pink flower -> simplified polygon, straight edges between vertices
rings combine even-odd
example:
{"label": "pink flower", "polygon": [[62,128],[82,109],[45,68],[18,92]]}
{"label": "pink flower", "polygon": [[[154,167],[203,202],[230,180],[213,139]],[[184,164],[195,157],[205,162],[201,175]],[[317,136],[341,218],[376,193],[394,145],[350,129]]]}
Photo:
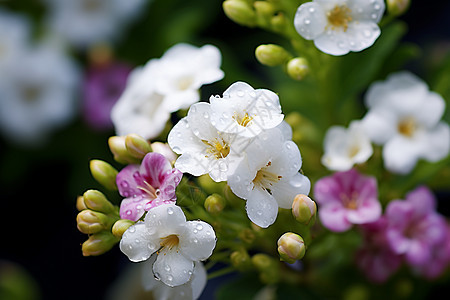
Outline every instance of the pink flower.
{"label": "pink flower", "polygon": [[315,199],[319,205],[319,216],[322,223],[325,227],[333,231],[340,232],[348,230],[354,224],[362,224],[376,221],[381,216],[382,210],[377,197],[377,184],[374,177],[363,176],[354,169],[344,172],[337,172],[330,176],[320,179],[316,184],[314,190]]}
{"label": "pink flower", "polygon": [[364,239],[362,248],[359,249],[356,254],[356,265],[365,273],[369,280],[378,283],[385,282],[392,274],[398,270],[402,262],[402,256],[393,252],[389,247],[386,236],[387,220],[382,216],[375,222],[362,225],[360,227]]}
{"label": "pink flower", "polygon": [[139,220],[143,215],[145,211],[165,203],[174,203],[176,199],[175,189],[180,182],[183,174],[177,169],[172,169],[171,165],[167,159],[161,154],[152,152],[147,154],[140,165],[129,165],[120,171],[115,179],[120,193],[126,199],[123,199],[120,208],[120,218],[135,221]]}
{"label": "pink flower", "polygon": [[127,79],[132,67],[121,63],[112,62],[105,65],[95,65],[89,69],[84,80],[83,93],[83,115],[87,123],[93,128],[99,130],[103,130],[112,128],[113,124],[110,117],[112,108],[121,95],[126,85]]}
{"label": "pink flower", "polygon": [[388,221],[387,238],[391,249],[398,254],[404,254],[406,260],[410,265],[419,267],[429,263],[432,259],[434,247],[443,243],[447,234],[447,229],[445,220],[441,215],[436,212],[436,201],[430,190],[423,186],[414,190],[406,195],[406,200],[394,200],[387,206],[385,214]]}

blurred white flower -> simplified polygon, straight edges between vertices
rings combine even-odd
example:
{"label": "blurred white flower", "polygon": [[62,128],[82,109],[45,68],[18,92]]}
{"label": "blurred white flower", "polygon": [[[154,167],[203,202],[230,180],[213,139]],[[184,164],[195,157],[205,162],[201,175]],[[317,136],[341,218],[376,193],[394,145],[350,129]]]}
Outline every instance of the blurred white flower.
{"label": "blurred white flower", "polygon": [[178,122],[169,133],[168,140],[169,145],[174,152],[181,155],[175,163],[175,167],[181,171],[189,173],[195,176],[199,176],[205,174],[209,174],[212,179],[217,182],[226,180],[229,175],[233,173],[236,166],[242,159],[242,152],[252,140],[235,134],[220,132],[214,127],[211,121],[211,111],[210,104],[201,102],[192,105],[187,116]]}
{"label": "blurred white flower", "polygon": [[2,70],[0,77],[0,127],[4,134],[13,141],[26,145],[42,144],[52,130],[65,124],[75,115],[77,107],[76,94],[80,81],[80,73],[73,61],[59,48],[50,43],[43,43],[36,47],[23,50],[10,61],[6,70]]}
{"label": "blurred white flower", "polygon": [[151,209],[146,215],[144,220],[133,225],[126,230],[120,242],[120,249],[132,262],[139,262],[149,259],[152,254],[157,256],[152,268],[154,276],[165,284],[172,287],[184,284],[190,280],[194,270],[194,262],[205,260],[211,255],[216,244],[216,238],[214,230],[210,225],[202,221],[187,221],[182,209],[178,206],[171,204],[165,204]]}
{"label": "blurred white flower", "polygon": [[147,139],[155,138],[161,133],[170,117],[171,113],[181,109],[185,109],[200,99],[199,88],[204,84],[215,82],[223,77],[223,73],[220,69],[221,57],[219,50],[211,45],[206,45],[200,48],[185,44],[177,44],[171,48],[159,59],[152,59],[143,67],[136,68],[130,75],[125,91],[113,108],[111,116],[118,136],[135,133]]}
{"label": "blurred white flower", "polygon": [[116,40],[128,23],[136,18],[148,1],[144,0],[79,0],[75,1],[71,0],[44,0],[48,6],[47,22],[50,31],[77,47],[84,48],[98,42],[110,42]]}
{"label": "blurred white flower", "polygon": [[28,19],[24,16],[11,13],[0,8],[0,72],[5,72],[1,70],[9,64],[14,62],[16,56],[20,55],[21,52],[29,47],[28,43],[30,36],[30,25]]}
{"label": "blurred white flower", "polygon": [[223,98],[216,96],[210,96],[211,110],[212,114],[211,119],[215,127],[220,131],[228,133],[235,133],[243,136],[250,137],[256,136],[264,130],[276,127],[282,122],[284,116],[281,112],[281,108],[278,97],[274,92],[264,89],[254,89],[246,83],[242,82],[236,82],[229,87],[223,94]]}
{"label": "blurred white flower", "polygon": [[341,126],[333,126],[329,128],[325,136],[324,143],[324,154],[321,160],[322,164],[331,170],[338,171],[346,171],[351,169],[354,164],[358,164],[366,162],[374,152],[369,138],[359,121],[352,121],[347,129]]}
{"label": "blurred white flower", "polygon": [[278,212],[278,207],[290,209],[294,199],[297,194],[301,194],[308,195],[310,188],[310,182],[307,177],[299,173],[302,163],[300,152],[298,148],[294,142],[284,140],[283,133],[277,128],[264,131],[256,137],[254,142],[245,149],[246,154],[244,158],[237,167],[234,173],[228,177],[228,184],[233,192],[241,198],[247,200],[246,208],[249,219],[258,226],[265,228],[269,226],[275,222]]}
{"label": "blurred white flower", "polygon": [[408,72],[401,72],[390,75],[385,82],[375,82],[369,89],[366,96],[366,104],[369,110],[362,122],[367,133],[373,142],[384,145],[383,150],[383,156],[385,167],[392,172],[404,174],[410,172],[420,158],[433,162],[440,160],[448,155],[450,147],[450,129],[447,123],[440,121],[445,109],[445,103],[441,96],[436,93],[430,91],[425,83],[414,75]]}
{"label": "blurred white flower", "polygon": [[377,24],[380,20],[385,10],[385,2],[381,0],[314,0],[303,4],[298,9],[294,21],[294,26],[299,34],[308,40],[313,40],[316,47],[323,52],[332,55],[343,55],[351,51],[357,52],[365,49],[369,47],[373,44],[380,34],[380,30]]}

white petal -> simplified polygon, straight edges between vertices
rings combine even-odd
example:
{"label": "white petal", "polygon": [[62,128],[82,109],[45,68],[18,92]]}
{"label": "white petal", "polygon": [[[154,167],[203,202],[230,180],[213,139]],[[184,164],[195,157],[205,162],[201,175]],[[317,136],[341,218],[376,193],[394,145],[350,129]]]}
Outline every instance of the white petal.
{"label": "white petal", "polygon": [[273,185],[271,191],[273,196],[276,200],[280,208],[291,209],[293,201],[296,195],[301,194],[308,195],[310,191],[310,187],[311,185],[309,179],[305,176],[297,172],[295,175],[289,178],[284,178],[277,183]]}
{"label": "white petal", "polygon": [[191,281],[192,289],[192,293],[193,299],[198,299],[203,291],[206,285],[207,281],[207,273],[203,265],[204,264],[200,262],[196,262],[194,266],[194,270]]}
{"label": "white petal", "polygon": [[274,174],[279,175],[284,177],[288,177],[292,176],[297,173],[300,169],[302,165],[302,160],[300,152],[297,146],[294,142],[290,141],[285,141],[282,145],[278,152],[274,155],[270,166],[266,169]]}
{"label": "white petal", "polygon": [[175,168],[179,169],[182,172],[191,174],[195,176],[198,176],[209,173],[211,166],[211,161],[202,154],[197,152],[195,153],[187,153],[183,154],[176,160],[175,164]]}
{"label": "white petal", "polygon": [[372,141],[377,144],[384,144],[396,134],[397,130],[397,121],[395,116],[391,112],[387,111],[369,111],[362,120],[361,123],[364,128],[364,130]]}
{"label": "white petal", "polygon": [[247,214],[250,220],[257,225],[263,228],[266,228],[275,222],[278,212],[278,206],[277,202],[269,193],[258,188],[255,188],[252,192],[247,200],[246,207]]}
{"label": "white petal", "polygon": [[350,51],[350,47],[348,39],[345,33],[341,30],[337,30],[327,29],[324,33],[320,34],[317,38],[314,39],[314,43],[317,48],[323,52],[328,54],[337,56],[346,54]]}
{"label": "white petal", "polygon": [[199,152],[203,150],[205,146],[193,133],[191,129],[187,118],[185,117],[178,122],[172,129],[169,133],[168,138],[168,143],[169,145],[175,153],[180,154],[188,152]]}
{"label": "white petal", "polygon": [[153,208],[149,210],[144,220],[146,228],[150,232],[157,238],[163,238],[172,234],[177,235],[183,231],[186,223],[186,218],[182,209],[178,206],[171,204],[164,204]]}
{"label": "white petal", "polygon": [[425,143],[423,143],[422,155],[421,156],[427,160],[433,162],[437,161],[444,158],[449,154],[450,148],[450,130],[449,125],[443,122],[439,122],[437,126],[428,132],[427,133],[427,139]]}
{"label": "white petal", "polygon": [[153,266],[153,270],[155,277],[159,278],[163,283],[167,285],[172,287],[177,286],[184,284],[189,281],[193,272],[194,265],[192,260],[188,259],[179,253],[174,249],[170,250],[164,248],[158,255],[155,262]]}
{"label": "white petal", "polygon": [[191,106],[187,116],[190,127],[195,136],[196,136],[200,139],[210,141],[218,136],[217,131],[211,123],[210,117],[211,113],[210,104],[202,102],[201,103],[197,103]]}
{"label": "white petal", "polygon": [[432,128],[438,123],[442,116],[445,110],[445,102],[443,98],[438,94],[433,92],[429,92],[426,97],[423,98],[421,105],[418,105],[417,109],[414,115],[415,119],[422,125],[426,126],[428,128]]}
{"label": "white petal", "polygon": [[182,236],[179,236],[180,242],[179,247],[182,254],[193,261],[199,261],[204,260],[210,257],[216,244],[216,239],[215,232],[211,225],[202,221],[188,221],[186,224],[186,230]]}
{"label": "white petal", "polygon": [[159,248],[159,244],[156,244],[156,241],[150,238],[148,230],[143,222],[139,222],[134,225],[130,226],[124,233],[120,242],[120,250],[125,254],[126,254],[131,261],[136,262],[146,260]]}
{"label": "white petal", "polygon": [[364,1],[358,0],[349,0],[347,4],[348,8],[350,8],[353,20],[362,21],[371,21],[377,23],[380,21],[385,9],[385,5],[383,0]]}
{"label": "white petal", "polygon": [[349,24],[346,33],[345,31],[348,42],[349,50],[356,52],[363,50],[373,45],[375,41],[379,36],[381,34],[381,30],[379,28],[376,23],[371,22],[367,22],[362,21],[358,22],[352,22]]}
{"label": "white petal", "polygon": [[298,33],[306,39],[311,40],[317,38],[324,30],[328,23],[325,11],[323,10],[322,6],[317,3],[313,2],[308,2],[301,5],[298,9],[295,16],[294,21],[294,25]]}
{"label": "white petal", "polygon": [[397,136],[390,140],[385,144],[382,152],[383,156],[384,162],[385,167],[392,172],[401,174],[405,174],[410,172],[415,166],[420,155],[421,145],[421,141],[418,142],[414,140],[401,136]]}
{"label": "white petal", "polygon": [[292,140],[293,134],[292,128],[291,127],[286,121],[282,121],[276,128],[280,130],[284,140]]}

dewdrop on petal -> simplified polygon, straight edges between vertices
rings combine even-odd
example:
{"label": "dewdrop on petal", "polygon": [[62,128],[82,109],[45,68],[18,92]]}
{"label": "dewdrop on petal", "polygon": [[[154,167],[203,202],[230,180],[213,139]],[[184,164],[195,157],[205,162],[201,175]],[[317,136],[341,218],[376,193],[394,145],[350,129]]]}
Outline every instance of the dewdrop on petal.
{"label": "dewdrop on petal", "polygon": [[285,261],[291,264],[297,260],[302,259],[306,252],[306,248],[302,237],[292,232],[289,232],[284,234],[279,238],[277,243],[278,245],[278,252],[280,256],[280,260]]}
{"label": "dewdrop on petal", "polygon": [[303,224],[308,225],[315,222],[317,207],[315,202],[307,196],[302,194],[298,194],[294,199],[292,206],[292,213],[295,218],[298,222]]}

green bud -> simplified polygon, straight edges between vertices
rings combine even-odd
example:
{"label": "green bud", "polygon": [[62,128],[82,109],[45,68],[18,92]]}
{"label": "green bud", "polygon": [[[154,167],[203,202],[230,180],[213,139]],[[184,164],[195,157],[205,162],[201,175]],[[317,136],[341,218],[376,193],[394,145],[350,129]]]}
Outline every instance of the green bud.
{"label": "green bud", "polygon": [[125,137],[125,144],[127,151],[131,156],[140,160],[143,159],[146,154],[152,151],[152,149],[148,141],[146,140],[142,137],[136,134],[130,134],[126,136]]}
{"label": "green bud", "polygon": [[300,223],[307,225],[312,221],[311,225],[314,223],[317,210],[317,207],[315,202],[307,196],[302,194],[298,194],[294,199],[292,206],[292,213],[296,220]]}
{"label": "green bud", "polygon": [[409,7],[410,3],[410,0],[387,0],[387,9],[390,15],[391,14],[397,16],[401,15],[405,13]]}
{"label": "green bud", "polygon": [[297,260],[302,259],[305,254],[306,250],[306,246],[304,245],[304,241],[302,237],[294,233],[290,232],[284,234],[279,238],[277,243],[278,245],[278,252],[280,256],[280,260],[293,264]]}
{"label": "green bud", "polygon": [[106,188],[110,190],[117,190],[116,180],[116,176],[118,173],[118,171],[108,163],[101,160],[91,160],[90,163],[90,170],[92,175],[97,181],[98,182]]}
{"label": "green bud", "polygon": [[223,8],[226,15],[232,20],[237,23],[241,25],[252,27],[256,25],[256,14],[255,12],[248,2],[241,0],[226,0],[223,4]]}
{"label": "green bud", "polygon": [[363,285],[358,284],[356,285],[352,285],[345,290],[343,294],[343,300],[368,300],[371,298],[369,289]]}
{"label": "green bud", "polygon": [[230,258],[231,264],[237,269],[241,271],[246,271],[251,269],[252,267],[252,263],[250,257],[248,253],[245,249],[240,249],[242,250],[238,250],[231,253]]}
{"label": "green bud", "polygon": [[217,194],[213,194],[209,196],[205,199],[204,205],[205,209],[209,212],[213,214],[219,213],[220,212],[224,209],[226,205],[226,201],[225,200],[221,195]]}
{"label": "green bud", "polygon": [[196,179],[200,187],[208,194],[212,194],[217,193],[221,194],[223,191],[224,186],[224,182],[220,182],[218,183],[212,180],[208,173],[200,176]]}
{"label": "green bud", "polygon": [[83,196],[86,207],[94,211],[102,212],[106,214],[111,214],[118,215],[118,211],[116,207],[110,202],[107,199],[104,194],[99,191],[95,190],[89,190],[85,192]]}
{"label": "green bud", "polygon": [[272,29],[278,32],[285,32],[287,28],[290,24],[288,20],[286,18],[284,14],[280,12],[281,13],[279,13],[271,18],[270,23],[272,27]]}
{"label": "green bud", "polygon": [[257,14],[262,16],[264,17],[268,17],[273,16],[276,10],[273,4],[269,2],[265,1],[255,1],[253,4]]}
{"label": "green bud", "polygon": [[114,156],[114,159],[118,162],[124,164],[139,164],[140,160],[130,155],[126,146],[125,139],[127,138],[124,136],[113,136],[109,138],[108,142],[110,149]]}
{"label": "green bud", "polygon": [[297,57],[288,61],[286,68],[286,70],[289,76],[293,79],[299,81],[303,79],[309,72],[309,67],[306,59],[298,57]]}
{"label": "green bud", "polygon": [[88,209],[82,211],[78,214],[76,219],[77,221],[77,227],[80,232],[87,234],[91,234],[106,230],[110,228],[112,223],[110,218],[106,215],[100,212],[96,212]]}
{"label": "green bud", "polygon": [[255,231],[251,229],[247,228],[245,228],[239,232],[239,238],[245,243],[249,244],[253,243],[256,237]]}
{"label": "green bud", "polygon": [[83,196],[78,196],[76,202],[76,206],[78,211],[81,211],[87,209],[87,207],[84,201],[84,200]]}
{"label": "green bud", "polygon": [[109,251],[119,240],[111,232],[105,231],[101,231],[90,236],[82,245],[82,250],[83,256],[95,256],[100,255]]}
{"label": "green bud", "polygon": [[256,48],[255,55],[259,62],[265,65],[270,66],[275,66],[284,64],[288,59],[292,57],[283,47],[277,45],[271,44],[266,45],[261,45]]}
{"label": "green bud", "polygon": [[273,284],[279,281],[279,272],[278,263],[270,255],[260,253],[255,255],[251,259],[253,265],[257,268],[260,273],[260,278],[264,283],[269,284]]}
{"label": "green bud", "polygon": [[130,226],[136,224],[133,221],[124,219],[118,219],[114,224],[112,228],[112,234],[118,238],[121,238],[124,233]]}

